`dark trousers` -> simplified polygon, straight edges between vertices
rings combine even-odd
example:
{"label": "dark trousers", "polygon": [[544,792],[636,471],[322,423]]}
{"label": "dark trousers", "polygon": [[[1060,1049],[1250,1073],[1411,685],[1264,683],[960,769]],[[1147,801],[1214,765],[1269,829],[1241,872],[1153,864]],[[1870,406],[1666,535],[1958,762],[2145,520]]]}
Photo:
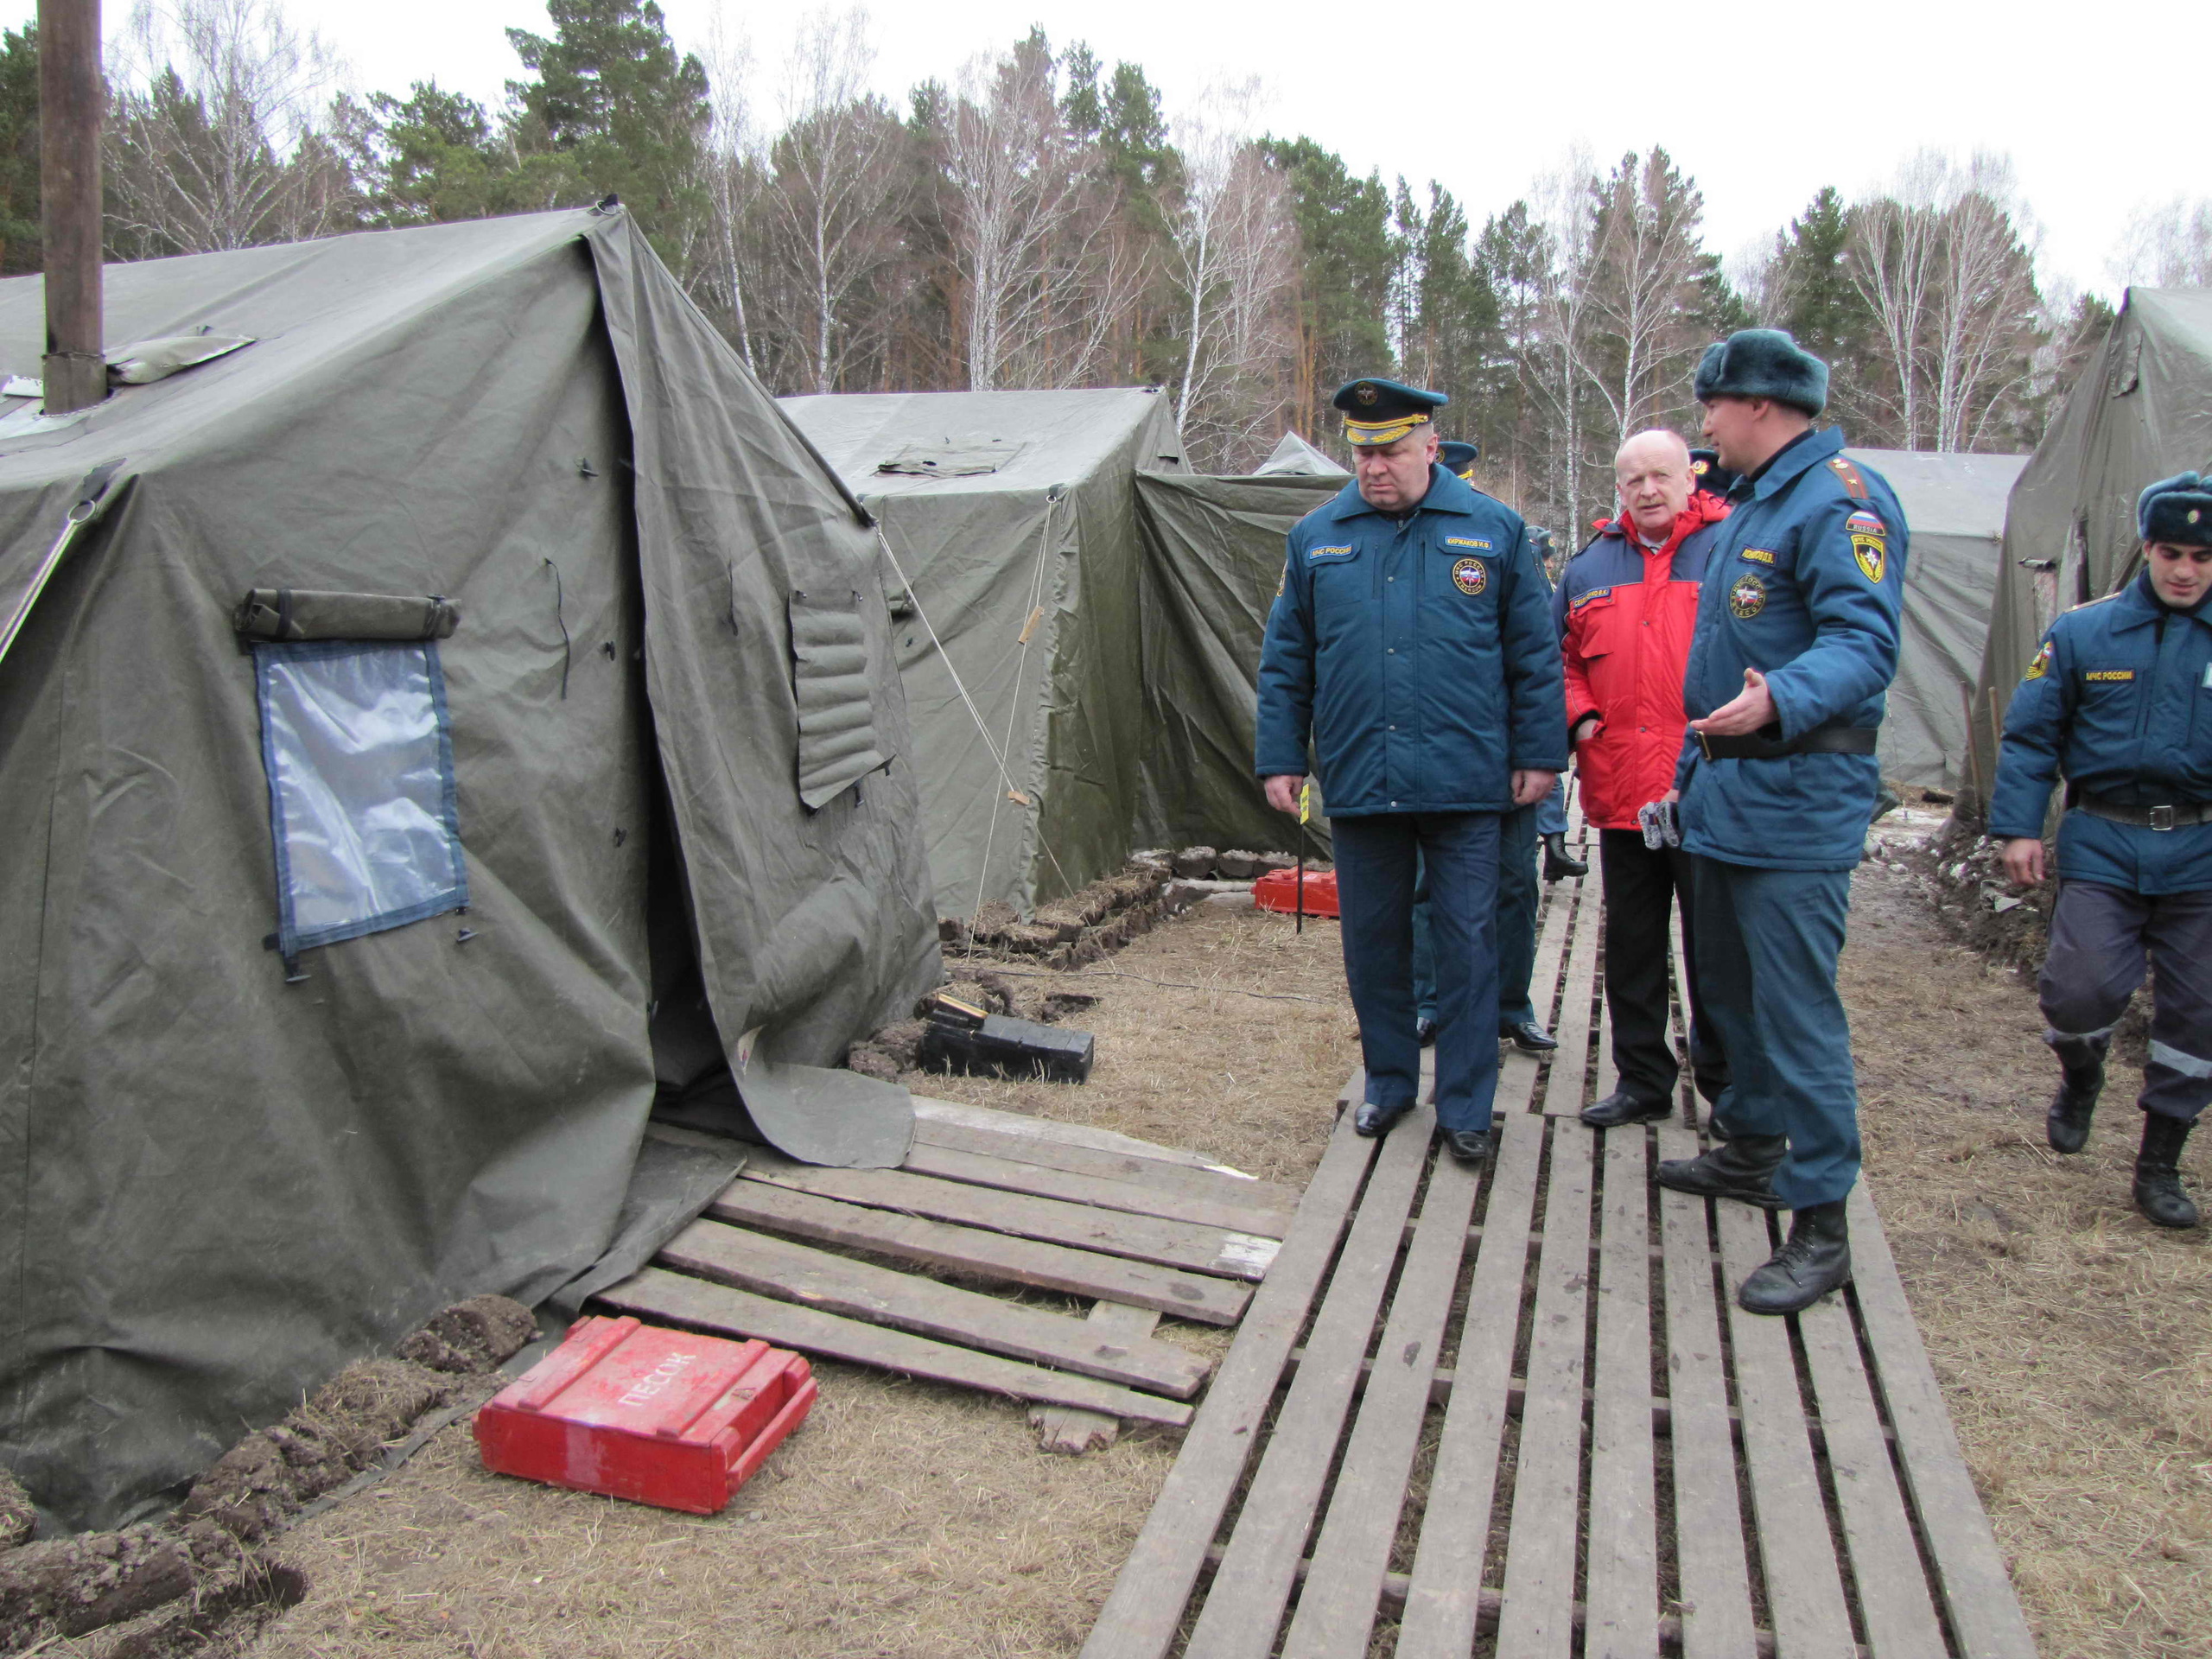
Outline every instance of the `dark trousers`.
{"label": "dark trousers", "polygon": [[[1536,865],[1537,836],[1548,802],[1502,814],[1500,859],[1497,886],[1496,921],[1500,1029],[1536,1020],[1530,990],[1535,945],[1535,919],[1541,896]],[[1419,1017],[1433,1020],[1437,1003],[1434,954],[1424,870],[1417,880],[1413,925],[1413,975]]]}
{"label": "dark trousers", "polygon": [[1849,871],[1787,871],[1744,866],[1696,855],[1692,862],[1698,984],[1730,1064],[1733,1087],[1725,1114],[1729,1128],[1739,1135],[1788,1137],[1788,1152],[1772,1182],[1785,1205],[1792,1210],[1843,1199],[1857,1179],[1860,1151],[1855,1085],[1847,1021],[1834,982],[1848,911]]}
{"label": "dark trousers", "polygon": [[2061,886],[2050,926],[2049,953],[2038,979],[2039,1004],[2047,1025],[2046,1039],[2056,1045],[2085,1040],[2103,1046],[2144,977],[2147,956],[2155,993],[2141,1105],[2144,1110],[2191,1122],[2212,1099],[2212,891],[2152,896],[2088,881],[2065,881]]}
{"label": "dark trousers", "polygon": [[1605,991],[1621,1088],[1640,1102],[1656,1103],[1672,1098],[1680,1068],[1669,1033],[1669,970],[1672,919],[1678,894],[1681,912],[1691,1065],[1700,1093],[1710,1103],[1719,1103],[1731,1081],[1725,1048],[1702,1010],[1696,971],[1693,857],[1677,849],[1648,849],[1640,831],[1604,829],[1599,836],[1605,918]]}
{"label": "dark trousers", "polygon": [[1497,813],[1390,814],[1333,819],[1332,824],[1346,977],[1360,1025],[1367,1102],[1388,1107],[1408,1106],[1417,1096],[1420,1065],[1412,975],[1413,911],[1417,863],[1425,870],[1435,959],[1437,1003],[1435,1108],[1438,1124],[1447,1130],[1488,1128],[1497,1084],[1497,974],[1495,907],[1501,823]]}

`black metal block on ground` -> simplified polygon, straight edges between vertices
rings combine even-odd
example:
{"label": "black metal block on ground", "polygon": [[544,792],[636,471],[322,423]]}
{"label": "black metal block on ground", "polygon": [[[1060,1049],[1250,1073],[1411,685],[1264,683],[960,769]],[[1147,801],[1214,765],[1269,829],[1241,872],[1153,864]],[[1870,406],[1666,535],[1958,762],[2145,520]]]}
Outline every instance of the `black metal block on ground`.
{"label": "black metal block on ground", "polygon": [[973,1027],[932,1018],[922,1043],[922,1063],[928,1071],[1018,1077],[1042,1077],[1045,1080],[1080,1084],[1088,1080],[1094,1059],[1095,1039],[1091,1033],[992,1014]]}

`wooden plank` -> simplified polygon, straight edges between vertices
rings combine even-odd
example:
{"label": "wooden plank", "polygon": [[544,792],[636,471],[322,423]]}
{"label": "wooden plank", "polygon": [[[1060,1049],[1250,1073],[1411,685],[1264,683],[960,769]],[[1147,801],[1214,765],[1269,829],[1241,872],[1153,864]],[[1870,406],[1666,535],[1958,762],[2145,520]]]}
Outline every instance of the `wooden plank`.
{"label": "wooden plank", "polygon": [[1658,1650],[1657,1549],[1653,1426],[1647,1136],[1639,1127],[1609,1130],[1602,1135],[1604,1174],[1596,1315],[1584,1649],[1585,1659],[1641,1659]]}
{"label": "wooden plank", "polygon": [[1240,1317],[1252,1294],[1245,1283],[861,1205],[766,1183],[736,1181],[709,1205],[706,1213],[715,1218],[974,1275],[1157,1310],[1209,1324],[1231,1325]]}
{"label": "wooden plank", "polygon": [[1581,1483],[1584,1379],[1592,1204],[1592,1130],[1562,1119],[1554,1125],[1531,1339],[1497,1639],[1497,1651],[1522,1659],[1565,1658],[1572,1646]]}
{"label": "wooden plank", "polygon": [[1272,1650],[1374,1329],[1378,1308],[1398,1257],[1403,1227],[1431,1150],[1435,1119],[1425,1103],[1413,1109],[1386,1138],[1305,1347],[1306,1354],[1285,1398],[1217,1573],[1190,1637],[1189,1650],[1215,1659],[1262,1659]]}
{"label": "wooden plank", "polygon": [[[1548,1025],[1553,1019],[1560,968],[1571,928],[1577,887],[1563,883],[1544,886],[1539,939],[1531,973],[1529,1000],[1540,1020]],[[1533,1079],[1535,1062],[1533,1057],[1523,1055]],[[1516,1048],[1506,1058],[1521,1054]]]}
{"label": "wooden plank", "polygon": [[1448,1156],[1436,1158],[1375,1360],[1369,1369],[1357,1416],[1282,1650],[1285,1659],[1313,1659],[1327,1655],[1363,1656],[1367,1651],[1409,1478],[1431,1397],[1431,1386],[1468,1236],[1468,1226],[1479,1184],[1477,1173]]}
{"label": "wooden plank", "polygon": [[1967,1659],[2033,1659],[2035,1644],[1958,1444],[1872,1198],[1862,1179],[1847,1201],[1855,1270],[1852,1294],[1874,1363],[1875,1380],[1894,1432],[1900,1465],[1935,1566],[1949,1624]]}
{"label": "wooden plank", "polygon": [[1149,1340],[1127,1344],[1103,1340],[1084,1321],[860,1261],[766,1234],[711,1220],[690,1224],[661,1249],[658,1265],[749,1291],[1016,1357],[1065,1369],[1184,1399],[1196,1393],[1211,1367],[1203,1357],[1174,1345]]}
{"label": "wooden plank", "polygon": [[[1714,1299],[1713,1268],[1707,1200],[1660,1188],[1675,1541],[1683,1659],[1732,1659],[1751,1649],[1754,1622],[1720,1333]],[[1661,1159],[1692,1158],[1700,1149],[1695,1134],[1675,1122],[1658,1128],[1656,1151]]]}
{"label": "wooden plank", "polygon": [[[1527,1262],[1536,1182],[1548,1125],[1545,1118],[1501,1116],[1505,1129],[1491,1179],[1487,1209],[1458,1346],[1453,1388],[1433,1466],[1396,1648],[1400,1659],[1465,1659],[1477,1635],[1489,1536]],[[1499,1106],[1516,1114],[1526,1106],[1529,1096],[1524,1092]]]}
{"label": "wooden plank", "polygon": [[1140,1183],[1070,1172],[1026,1162],[917,1141],[901,1167],[908,1173],[1120,1211],[1160,1217],[1279,1240],[1287,1230],[1290,1212],[1160,1188]]}
{"label": "wooden plank", "polygon": [[1749,1314],[1735,1301],[1734,1289],[1772,1253],[1764,1212],[1740,1203],[1713,1202],[1728,1299],[1729,1327],[1755,1525],[1770,1618],[1780,1649],[1793,1659],[1854,1659],[1856,1649],[1808,1433],[1808,1426],[1784,1318]]}
{"label": "wooden plank", "polygon": [[1945,1652],[1944,1638],[1861,1360],[1847,1300],[1831,1295],[1798,1315],[1798,1324],[1842,1525],[1845,1548],[1856,1584],[1861,1622],[1873,1659],[1912,1659]]}
{"label": "wooden plank", "polygon": [[[1039,1430],[1039,1450],[1073,1455],[1112,1446],[1119,1436],[1120,1421],[1115,1417],[1062,1407],[1043,1407],[1031,1411],[1031,1425]],[[1092,1307],[1087,1324],[1103,1340],[1124,1344],[1150,1338],[1158,1322],[1157,1311],[1102,1300]]]}
{"label": "wooden plank", "polygon": [[1170,1163],[1192,1168],[1242,1175],[1198,1152],[1154,1143],[1106,1129],[918,1096],[912,1096],[917,1122],[948,1123]]}
{"label": "wooden plank", "polygon": [[741,1179],[780,1185],[853,1204],[902,1211],[1086,1249],[1233,1278],[1257,1281],[1265,1274],[1281,1247],[1274,1239],[986,1188],[893,1170],[854,1170],[803,1165],[762,1148],[751,1157]]}
{"label": "wooden plank", "polygon": [[1289,1213],[1294,1211],[1300,1194],[1299,1188],[1262,1179],[1223,1167],[1200,1167],[933,1118],[916,1118],[916,1141],[963,1151],[981,1153],[1071,1172],[1153,1185]]}
{"label": "wooden plank", "polygon": [[1601,904],[1595,888],[1584,891],[1578,903],[1558,1021],[1553,1033],[1560,1046],[1552,1056],[1542,1109],[1548,1116],[1575,1116],[1586,1103],[1586,1076],[1591,1035],[1591,1019]]}
{"label": "wooden plank", "polygon": [[[1291,1350],[1303,1328],[1312,1301],[1334,1256],[1369,1167],[1375,1142],[1356,1136],[1350,1111],[1342,1115],[1301,1203],[1288,1238],[1249,1310],[1082,1650],[1084,1659],[1160,1659],[1173,1643],[1218,1524],[1247,1466]],[[1339,1098],[1358,1096],[1357,1076]]]}
{"label": "wooden plank", "polygon": [[756,1338],[819,1357],[836,1359],[1027,1401],[1076,1406],[1124,1418],[1181,1427],[1192,1422],[1194,1409],[1188,1405],[1065,1372],[1054,1371],[765,1297],[652,1267],[599,1294],[598,1300],[624,1312],[740,1338]]}

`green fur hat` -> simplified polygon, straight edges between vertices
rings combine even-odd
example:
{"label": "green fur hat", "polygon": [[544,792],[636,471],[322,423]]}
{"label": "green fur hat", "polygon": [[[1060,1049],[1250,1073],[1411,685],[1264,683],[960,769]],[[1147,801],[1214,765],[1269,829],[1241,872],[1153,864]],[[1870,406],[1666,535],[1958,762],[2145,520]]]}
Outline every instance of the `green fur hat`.
{"label": "green fur hat", "polygon": [[1817,416],[1825,407],[1829,374],[1827,364],[1800,347],[1790,334],[1782,330],[1758,328],[1740,331],[1707,348],[1694,376],[1694,397],[1701,404],[1723,396],[1764,398],[1787,404]]}

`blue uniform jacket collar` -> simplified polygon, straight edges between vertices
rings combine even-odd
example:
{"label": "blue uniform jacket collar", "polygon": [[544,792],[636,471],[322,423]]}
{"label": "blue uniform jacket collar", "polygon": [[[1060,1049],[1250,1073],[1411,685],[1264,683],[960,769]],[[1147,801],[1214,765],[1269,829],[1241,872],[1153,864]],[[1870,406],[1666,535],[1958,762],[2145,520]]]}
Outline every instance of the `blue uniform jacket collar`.
{"label": "blue uniform jacket collar", "polygon": [[[1429,490],[1418,505],[1420,510],[1461,513],[1472,513],[1481,496],[1471,486],[1439,464],[1432,464]],[[1328,511],[1338,520],[1379,512],[1360,494],[1356,478],[1341,490]]]}
{"label": "blue uniform jacket collar", "polygon": [[2113,613],[2108,626],[2116,630],[2150,625],[2164,613],[2191,619],[2212,628],[2212,599],[2202,601],[2188,611],[2180,611],[2166,606],[2158,599],[2147,569],[2142,571],[2112,601]]}
{"label": "blue uniform jacket collar", "polygon": [[1840,453],[1845,447],[1845,436],[1840,429],[1833,428],[1811,433],[1783,448],[1750,491],[1751,499],[1764,501],[1807,471]]}

